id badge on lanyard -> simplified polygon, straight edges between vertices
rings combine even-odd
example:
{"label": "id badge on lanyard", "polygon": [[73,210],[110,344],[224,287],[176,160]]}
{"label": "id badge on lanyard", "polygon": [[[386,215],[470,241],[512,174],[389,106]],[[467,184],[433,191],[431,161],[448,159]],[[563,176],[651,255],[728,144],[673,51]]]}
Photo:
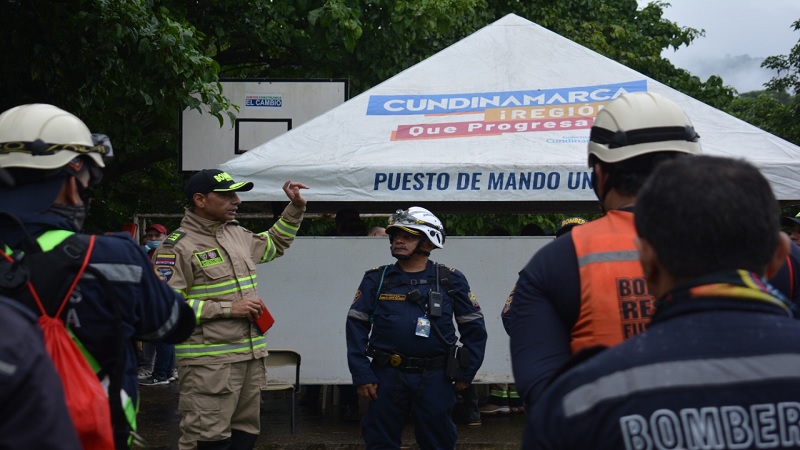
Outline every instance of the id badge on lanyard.
{"label": "id badge on lanyard", "polygon": [[426,337],[426,338],[430,336],[431,324],[430,319],[424,316],[422,316],[417,319],[417,323],[415,333],[417,336]]}

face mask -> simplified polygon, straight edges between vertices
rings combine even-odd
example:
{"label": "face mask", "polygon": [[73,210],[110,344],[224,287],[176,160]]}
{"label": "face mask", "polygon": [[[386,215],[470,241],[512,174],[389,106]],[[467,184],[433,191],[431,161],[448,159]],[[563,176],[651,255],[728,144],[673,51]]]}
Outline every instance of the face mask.
{"label": "face mask", "polygon": [[155,240],[149,240],[145,242],[145,247],[147,251],[151,251],[154,250],[160,245],[161,241]]}
{"label": "face mask", "polygon": [[52,204],[48,211],[58,214],[68,219],[73,231],[80,231],[87,216],[88,210],[88,205],[74,205]]}

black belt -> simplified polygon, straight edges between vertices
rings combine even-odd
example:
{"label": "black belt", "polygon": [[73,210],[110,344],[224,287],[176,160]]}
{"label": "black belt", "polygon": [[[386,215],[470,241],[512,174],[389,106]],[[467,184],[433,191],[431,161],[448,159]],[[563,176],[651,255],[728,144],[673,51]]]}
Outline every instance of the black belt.
{"label": "black belt", "polygon": [[399,353],[391,353],[369,346],[367,350],[367,356],[373,357],[373,361],[380,365],[388,365],[398,369],[410,371],[420,371],[440,368],[446,365],[447,356],[443,355],[434,357],[423,358],[406,356]]}

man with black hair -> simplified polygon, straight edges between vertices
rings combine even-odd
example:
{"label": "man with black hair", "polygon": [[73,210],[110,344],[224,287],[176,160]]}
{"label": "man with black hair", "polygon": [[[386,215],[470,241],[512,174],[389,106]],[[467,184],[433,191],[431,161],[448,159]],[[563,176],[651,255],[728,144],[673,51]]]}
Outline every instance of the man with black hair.
{"label": "man with black hair", "polygon": [[289,201],[278,220],[266,231],[255,233],[243,227],[235,220],[241,200],[236,193],[253,189],[253,182],[235,182],[228,173],[215,169],[207,169],[195,173],[184,186],[184,193],[189,204],[179,228],[170,233],[154,254],[153,259],[156,269],[176,291],[180,292],[193,310],[198,324],[189,339],[175,346],[180,388],[179,409],[181,413],[179,449],[183,450],[196,449],[252,449],[260,432],[260,413],[261,389],[266,387],[266,330],[261,330],[253,323],[264,311],[265,305],[259,297],[256,266],[282,256],[294,240],[303,219],[306,201],[300,190],[309,188],[304,183],[289,180],[284,183],[283,190]]}
{"label": "man with black hair", "polygon": [[686,114],[676,103],[656,93],[623,94],[600,110],[591,129],[588,156],[595,191],[605,216],[576,227],[539,250],[522,270],[503,310],[504,324],[509,335],[513,371],[517,389],[528,411],[560,367],[577,351],[596,345],[613,345],[644,330],[653,310],[653,296],[647,291],[633,240],[635,236],[633,210],[639,189],[652,171],[660,162],[684,155],[694,155],[701,152],[698,138]]}
{"label": "man with black hair", "polygon": [[[368,449],[400,448],[403,429],[409,416],[413,417],[417,444],[421,449],[455,449],[457,434],[452,417],[457,391],[463,391],[469,387],[483,360],[487,336],[483,314],[462,272],[435,263],[429,259],[431,251],[443,248],[445,240],[444,228],[440,220],[428,210],[420,207],[412,207],[407,210],[398,210],[390,219],[387,228],[391,253],[398,262],[366,271],[347,315],[346,332],[348,365],[359,396],[370,401],[369,409],[362,420],[362,435]],[[458,355],[468,355],[448,377],[447,369],[451,349],[460,341],[463,345]]]}
{"label": "man with black hair", "polygon": [[636,245],[650,293],[656,298],[655,313],[646,332],[582,361],[579,355],[537,402],[529,417],[523,445],[525,449],[788,448],[800,448],[800,322],[794,320],[789,301],[766,281],[784,263],[791,242],[779,227],[776,200],[766,179],[748,162],[708,156],[670,160],[658,167],[640,191],[635,209]]}

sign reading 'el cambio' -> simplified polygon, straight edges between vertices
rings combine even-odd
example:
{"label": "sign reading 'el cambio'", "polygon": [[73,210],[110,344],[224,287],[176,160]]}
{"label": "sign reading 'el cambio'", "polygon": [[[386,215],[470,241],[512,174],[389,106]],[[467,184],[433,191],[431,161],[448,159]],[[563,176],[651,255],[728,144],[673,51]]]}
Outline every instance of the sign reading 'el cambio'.
{"label": "sign reading 'el cambio'", "polygon": [[[621,83],[552,89],[453,94],[407,95],[370,95],[367,111],[368,116],[409,116],[407,123],[398,123],[387,138],[394,142],[473,138],[504,135],[514,133],[549,133],[536,141],[548,145],[579,145],[584,148],[588,140],[588,132],[598,111],[608,103],[623,94],[631,92],[643,92],[647,90],[646,80]],[[477,172],[375,172],[372,191],[416,191],[541,190],[592,190],[588,171],[569,172],[555,171],[481,171]],[[413,116],[437,117],[434,123],[413,120]]]}

